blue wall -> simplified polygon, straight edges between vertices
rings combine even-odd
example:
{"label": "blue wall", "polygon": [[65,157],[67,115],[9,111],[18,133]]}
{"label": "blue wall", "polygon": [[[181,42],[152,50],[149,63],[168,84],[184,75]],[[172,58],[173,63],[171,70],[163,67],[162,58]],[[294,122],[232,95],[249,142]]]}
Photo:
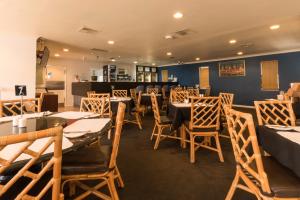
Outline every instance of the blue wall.
{"label": "blue wall", "polygon": [[288,89],[291,82],[300,82],[300,52],[295,52],[291,53],[277,54],[272,55],[244,58],[246,67],[246,77],[219,77],[218,65],[219,61],[213,62],[190,64],[186,64],[174,66],[160,67],[159,70],[159,81],[161,81],[161,70],[167,69],[169,76],[172,74],[177,77],[180,85],[189,86],[194,86],[195,84],[199,84],[198,68],[201,66],[209,66],[210,74],[210,83],[212,90],[212,95],[218,95],[219,92],[231,92],[235,94],[234,100],[234,104],[249,105],[253,105],[253,100],[262,100],[268,98],[275,98],[279,91],[261,91],[260,86],[261,82],[260,75],[260,62],[270,60],[278,60],[279,64],[279,85],[280,89],[285,91]]}

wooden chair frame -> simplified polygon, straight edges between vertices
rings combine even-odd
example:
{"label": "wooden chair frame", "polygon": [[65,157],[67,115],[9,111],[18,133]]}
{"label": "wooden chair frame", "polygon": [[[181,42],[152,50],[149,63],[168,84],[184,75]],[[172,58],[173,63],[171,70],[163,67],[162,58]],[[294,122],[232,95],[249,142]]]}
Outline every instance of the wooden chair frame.
{"label": "wooden chair frame", "polygon": [[292,105],[290,101],[285,101],[274,100],[270,101],[256,101],[254,102],[259,125],[280,125],[291,126],[295,126],[295,115],[293,111]]}
{"label": "wooden chair frame", "polygon": [[91,112],[99,114],[102,116],[104,112],[104,110],[105,98],[92,98],[85,97],[81,98],[80,112]]}
{"label": "wooden chair frame", "polygon": [[[221,162],[224,162],[223,156],[219,139],[220,115],[220,108],[221,104],[220,97],[191,97],[191,119],[189,123],[189,127],[185,127],[182,131],[184,131],[183,136],[185,137],[185,131],[189,132],[190,140],[187,142],[190,142],[190,162],[193,163],[195,162],[195,152],[201,147],[217,152]],[[204,137],[204,141],[200,143],[195,142],[195,137]],[[216,147],[212,146],[210,141],[211,137],[214,137],[216,143]],[[211,128],[215,129],[215,131],[205,130]],[[202,131],[197,131],[197,129],[205,129]],[[184,137],[183,139],[185,141],[186,141]],[[185,147],[185,143],[183,146]]]}
{"label": "wooden chair frame", "polygon": [[[236,162],[236,174],[225,200],[231,200],[237,188],[244,190],[255,195],[258,200],[268,200],[272,199],[277,200],[281,199],[282,200],[288,199],[292,200],[292,198],[284,198],[272,197],[268,179],[266,172],[265,172],[259,147],[255,130],[253,119],[251,114],[239,112],[232,109],[226,109],[226,114],[227,122],[232,144],[234,154]],[[244,184],[239,183],[241,179]],[[265,194],[269,194],[268,196],[264,195]],[[300,198],[294,198],[295,200]]]}
{"label": "wooden chair frame", "polygon": [[112,90],[112,96],[115,97],[127,97],[127,90]]}
{"label": "wooden chair frame", "polygon": [[[16,100],[0,100],[0,117],[3,117],[13,115],[13,116],[21,114],[21,108],[23,111],[23,114],[25,114],[29,112],[41,112],[41,98],[30,98],[28,99],[23,99],[23,104],[22,109],[21,106],[21,101],[20,99]],[[10,113],[9,115],[4,112],[6,111]]]}
{"label": "wooden chair frame", "polygon": [[185,99],[189,99],[189,95],[188,91],[184,90],[180,91],[178,91],[173,94],[175,98],[175,99],[174,101],[179,103],[183,103]]}
{"label": "wooden chair frame", "polygon": [[[25,177],[31,179],[30,183],[18,194],[16,198],[17,200],[24,199],[32,200],[35,199],[41,199],[52,186],[52,200],[63,199],[63,194],[60,193],[61,173],[62,149],[62,127],[56,127],[50,129],[39,131],[26,133],[18,135],[14,135],[4,136],[0,137],[0,148],[1,150],[10,145],[15,144],[20,144],[19,150],[9,159],[0,158],[1,165],[0,168],[0,174],[4,173],[6,169],[7,169],[15,162],[17,158],[23,154],[25,154],[31,157],[24,165],[8,182],[4,184],[0,184],[0,197],[8,191],[20,178]],[[45,164],[39,172],[31,172],[30,169],[33,165],[38,163],[41,156],[51,145],[55,146],[54,147],[54,153],[52,157]],[[53,173],[52,177],[38,194],[37,196],[32,196],[27,193],[34,187],[47,171],[52,170],[53,168]],[[48,138],[47,142],[37,151],[30,149],[31,146],[37,139]]]}
{"label": "wooden chair frame", "polygon": [[141,112],[144,116],[145,108],[145,107],[141,105],[141,103],[142,91],[139,91],[137,101],[135,104],[135,111],[131,113],[134,115],[135,119],[134,120],[130,120],[128,119],[123,121],[126,123],[130,123],[137,124],[140,130],[144,129],[142,127]]}
{"label": "wooden chair frame", "polygon": [[188,88],[188,90],[187,88],[188,94],[191,98],[192,96],[199,97],[199,93],[200,95],[199,90],[199,89],[192,88]]}
{"label": "wooden chair frame", "polygon": [[[174,134],[167,135],[163,134],[163,130],[166,128],[168,128],[171,132],[171,128],[172,124],[162,124],[160,115],[159,108],[157,101],[156,95],[155,94],[151,94],[152,109],[154,114],[155,123],[154,126],[150,140],[153,140],[154,136],[156,136],[156,140],[155,142],[154,149],[155,151],[158,147],[160,142],[161,141],[166,138],[168,138],[180,140],[182,139],[182,137],[178,137],[175,135],[176,133],[174,130]],[[157,128],[157,133],[156,131]]]}
{"label": "wooden chair frame", "polygon": [[[78,175],[63,175],[62,178],[64,181],[62,185],[62,192],[66,183],[70,183],[72,192],[75,192],[75,186],[77,186],[86,191],[74,199],[78,200],[83,199],[92,194],[102,199],[107,200],[118,200],[119,198],[114,181],[116,178],[120,187],[124,187],[124,183],[117,167],[117,161],[116,161],[118,153],[119,146],[123,123],[124,121],[124,116],[126,105],[120,101],[118,108],[118,114],[117,112],[115,131],[113,143],[113,147],[110,159],[109,166],[109,170],[103,173],[98,173]],[[82,181],[87,181],[89,180],[96,180],[101,181],[97,185],[93,187],[87,185]],[[99,191],[103,187],[107,185],[111,196],[109,196]]]}
{"label": "wooden chair frame", "polygon": [[[219,93],[219,94],[221,101],[221,123],[223,123],[223,126],[226,126],[227,123],[226,118],[225,111],[225,107],[228,107],[226,108],[231,109],[233,104],[234,94],[232,93]],[[220,137],[226,138],[230,139],[229,133],[227,134],[229,135],[220,133]]]}
{"label": "wooden chair frame", "polygon": [[153,94],[151,93],[158,94],[158,88],[147,88],[147,94]]}
{"label": "wooden chair frame", "polygon": [[167,108],[169,101],[169,97],[167,97],[166,92],[166,88],[164,87],[162,87],[162,98],[163,96],[162,110],[167,110]]}
{"label": "wooden chair frame", "polygon": [[94,91],[87,91],[87,97],[90,98],[91,98],[91,94],[96,94],[96,92]]}
{"label": "wooden chair frame", "polygon": [[108,93],[94,93],[96,94],[92,94],[91,93],[90,98],[94,98],[103,99],[104,104],[103,107],[102,113],[101,116],[103,117],[107,117],[111,118],[112,116],[111,106],[110,99],[110,94]]}

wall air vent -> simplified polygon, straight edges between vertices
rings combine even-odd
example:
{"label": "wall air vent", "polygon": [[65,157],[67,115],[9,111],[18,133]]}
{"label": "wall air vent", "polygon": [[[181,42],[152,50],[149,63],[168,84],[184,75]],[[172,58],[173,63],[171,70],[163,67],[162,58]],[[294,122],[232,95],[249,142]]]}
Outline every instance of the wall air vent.
{"label": "wall air vent", "polygon": [[91,51],[97,52],[108,53],[108,50],[95,48],[92,48]]}
{"label": "wall air vent", "polygon": [[79,29],[79,32],[84,33],[90,34],[94,34],[98,32],[97,30],[91,28],[85,27],[83,27]]}
{"label": "wall air vent", "polygon": [[173,35],[175,35],[179,37],[184,37],[193,33],[195,33],[195,31],[193,31],[190,29],[182,29],[184,30],[180,30],[173,33]]}

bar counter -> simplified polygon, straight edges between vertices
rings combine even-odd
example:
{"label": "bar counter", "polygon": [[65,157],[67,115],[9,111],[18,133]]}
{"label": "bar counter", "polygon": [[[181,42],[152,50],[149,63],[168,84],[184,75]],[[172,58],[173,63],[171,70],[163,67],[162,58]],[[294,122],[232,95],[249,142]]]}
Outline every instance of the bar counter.
{"label": "bar counter", "polygon": [[154,85],[159,85],[161,86],[166,85],[170,86],[179,84],[177,83],[179,82],[73,82],[72,85],[72,94],[74,97],[74,106],[78,106],[80,105],[80,101],[82,97],[86,97],[88,91],[94,91],[97,93],[111,93],[112,89],[112,87],[117,90],[120,89],[124,90],[128,90],[128,94],[130,94],[129,90],[138,86],[143,85],[145,89],[148,85],[156,86]]}

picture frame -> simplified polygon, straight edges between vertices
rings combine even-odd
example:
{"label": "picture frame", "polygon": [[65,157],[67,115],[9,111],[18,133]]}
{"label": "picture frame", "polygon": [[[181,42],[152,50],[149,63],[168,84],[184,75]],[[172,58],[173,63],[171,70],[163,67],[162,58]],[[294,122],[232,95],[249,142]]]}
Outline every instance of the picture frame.
{"label": "picture frame", "polygon": [[234,60],[232,61],[227,61],[219,62],[219,77],[224,77],[241,76],[246,76],[245,64],[245,60]]}

